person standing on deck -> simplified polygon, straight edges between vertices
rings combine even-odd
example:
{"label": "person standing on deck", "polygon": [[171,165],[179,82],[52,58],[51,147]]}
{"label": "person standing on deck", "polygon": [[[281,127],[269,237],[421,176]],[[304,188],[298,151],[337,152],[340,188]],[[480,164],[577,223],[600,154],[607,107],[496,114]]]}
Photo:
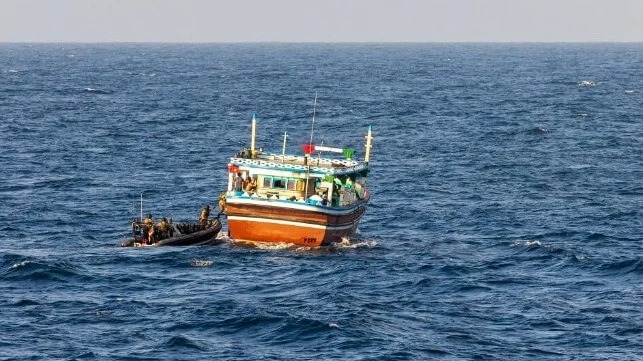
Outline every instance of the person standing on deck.
{"label": "person standing on deck", "polygon": [[153,239],[154,231],[154,223],[152,214],[148,214],[147,218],[143,221],[143,227],[144,237],[147,237],[148,242],[149,241]]}
{"label": "person standing on deck", "polygon": [[252,177],[249,177],[247,184],[245,186],[245,190],[248,194],[252,195],[251,194],[256,191],[257,187],[257,182],[256,178]]}
{"label": "person standing on deck", "polygon": [[234,190],[237,191],[241,191],[243,190],[243,186],[244,180],[243,180],[241,172],[238,172],[237,175],[234,180]]}
{"label": "person standing on deck", "polygon": [[220,214],[225,213],[226,209],[226,192],[222,192],[219,197],[218,203],[219,211]]}
{"label": "person standing on deck", "polygon": [[162,220],[157,224],[157,228],[159,232],[158,236],[160,240],[163,239],[168,238],[169,225],[166,218],[162,218]]}
{"label": "person standing on deck", "polygon": [[199,220],[203,228],[206,228],[209,220],[208,221],[210,210],[210,205],[207,205],[202,209]]}

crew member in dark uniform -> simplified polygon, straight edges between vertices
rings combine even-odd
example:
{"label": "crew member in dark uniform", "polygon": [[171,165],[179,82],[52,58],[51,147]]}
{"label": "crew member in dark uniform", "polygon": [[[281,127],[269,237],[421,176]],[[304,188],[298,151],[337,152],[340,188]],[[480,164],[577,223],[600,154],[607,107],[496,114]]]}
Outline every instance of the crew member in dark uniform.
{"label": "crew member in dark uniform", "polygon": [[169,223],[168,223],[166,218],[162,218],[162,220],[157,224],[158,234],[158,239],[161,240],[167,238],[168,238]]}
{"label": "crew member in dark uniform", "polygon": [[226,193],[224,192],[222,192],[219,197],[218,204],[220,214],[221,213],[225,213],[226,209]]}
{"label": "crew member in dark uniform", "polygon": [[147,218],[143,221],[143,228],[144,236],[143,234],[144,240],[146,240],[148,244],[149,243],[153,242],[154,230],[154,223],[153,219],[152,214],[148,214]]}
{"label": "crew member in dark uniform", "polygon": [[202,210],[200,215],[199,220],[203,228],[206,228],[209,220],[208,221],[210,210],[210,205],[206,205]]}

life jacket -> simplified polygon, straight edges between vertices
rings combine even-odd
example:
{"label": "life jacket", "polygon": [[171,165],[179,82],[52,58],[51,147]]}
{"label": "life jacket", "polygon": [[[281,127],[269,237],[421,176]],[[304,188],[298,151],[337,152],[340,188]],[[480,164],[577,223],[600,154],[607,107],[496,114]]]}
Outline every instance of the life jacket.
{"label": "life jacket", "polygon": [[168,223],[165,221],[161,221],[157,226],[159,230],[159,232],[166,232],[168,229]]}

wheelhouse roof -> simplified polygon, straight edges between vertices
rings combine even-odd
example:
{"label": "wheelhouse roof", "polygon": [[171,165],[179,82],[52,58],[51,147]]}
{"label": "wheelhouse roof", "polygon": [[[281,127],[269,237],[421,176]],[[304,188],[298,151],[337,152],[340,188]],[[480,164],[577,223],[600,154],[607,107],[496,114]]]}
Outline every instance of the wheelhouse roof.
{"label": "wheelhouse roof", "polygon": [[[254,158],[246,158],[232,157],[230,160],[230,165],[235,165],[240,167],[257,169],[258,173],[262,169],[267,169],[303,173],[308,171],[307,167],[304,163],[304,157],[289,155],[284,156],[275,154],[261,154]],[[325,175],[329,174],[334,175],[344,175],[358,173],[368,169],[368,164],[362,161],[344,159],[326,158],[310,157],[309,162],[310,168],[309,173],[314,174]]]}

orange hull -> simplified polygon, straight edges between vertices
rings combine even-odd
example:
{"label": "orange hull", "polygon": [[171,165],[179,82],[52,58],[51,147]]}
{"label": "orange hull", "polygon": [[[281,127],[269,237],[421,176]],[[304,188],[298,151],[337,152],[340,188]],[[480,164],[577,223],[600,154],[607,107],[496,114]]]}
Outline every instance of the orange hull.
{"label": "orange hull", "polygon": [[264,242],[277,243],[281,242],[310,247],[318,247],[322,245],[340,241],[342,237],[348,236],[355,232],[358,223],[356,223],[344,229],[327,229],[313,228],[309,227],[304,224],[300,226],[294,225],[284,225],[265,222],[258,220],[228,219],[228,224],[230,233],[230,237],[236,240],[247,240],[255,242]]}
{"label": "orange hull", "polygon": [[331,214],[319,211],[273,207],[269,204],[237,204],[231,202],[227,204],[228,225],[230,237],[234,239],[258,242],[270,242],[275,243],[282,242],[311,247],[317,247],[322,245],[340,241],[344,237],[353,234],[356,230],[360,219],[366,209],[366,201],[356,207],[338,214]]}

